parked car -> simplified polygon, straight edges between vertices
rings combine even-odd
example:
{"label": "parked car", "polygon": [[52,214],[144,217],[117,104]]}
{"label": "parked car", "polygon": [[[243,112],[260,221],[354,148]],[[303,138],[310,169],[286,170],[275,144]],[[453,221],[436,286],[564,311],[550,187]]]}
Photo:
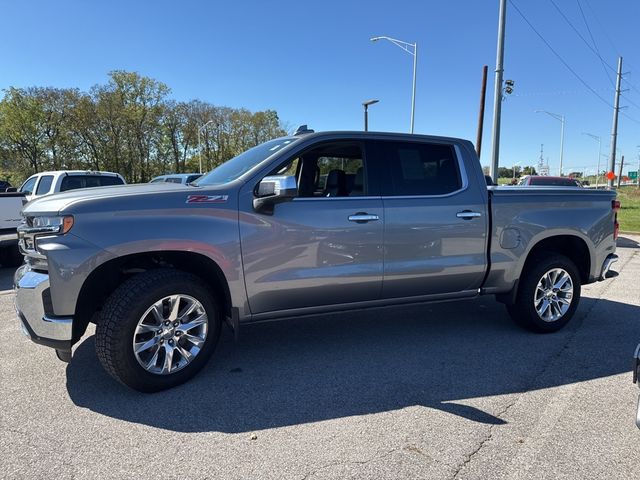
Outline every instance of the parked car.
{"label": "parked car", "polygon": [[534,175],[529,175],[522,177],[518,184],[520,186],[552,186],[575,187],[581,187],[580,182],[574,178],[570,177],[541,176]]}
{"label": "parked car", "polygon": [[28,201],[40,196],[55,193],[84,188],[88,188],[119,185],[122,185],[126,183],[123,177],[118,173],[98,171],[68,170],[64,171],[50,171],[38,173],[28,178],[17,191],[24,193]]}
{"label": "parked car", "polygon": [[472,143],[454,138],[370,132],[320,132],[300,128],[294,135],[265,142],[220,165],[191,186],[158,184],[111,187],[112,195],[93,196],[85,190],[38,198],[24,207],[25,223],[19,227],[20,243],[28,262],[15,273],[16,307],[23,331],[35,342],[53,347],[62,360],[71,361],[73,345],[81,338],[91,320],[96,322],[95,344],[98,358],[108,373],[122,383],[140,391],[156,391],[176,386],[198,373],[215,350],[225,320],[238,335],[241,324],[307,314],[430,301],[469,299],[482,295],[496,295],[516,322],[535,332],[556,332],[569,322],[578,307],[582,285],[606,279],[617,257],[615,241],[618,233],[616,192],[572,188],[524,189],[488,186]]}
{"label": "parked car", "polygon": [[0,180],[0,192],[5,192],[9,189],[12,188],[12,185],[7,181]]}
{"label": "parked car", "polygon": [[[633,382],[637,384],[640,388],[640,343],[636,349],[634,355],[633,380]],[[636,416],[636,424],[639,429],[640,427],[640,398],[639,396],[637,405]]]}
{"label": "parked car", "polygon": [[26,201],[23,193],[11,192],[13,193],[0,193],[0,265],[3,267],[16,267],[22,263],[23,257],[18,248],[18,241],[17,228],[22,222],[21,210]]}
{"label": "parked car", "polygon": [[201,177],[204,174],[198,173],[183,173],[181,174],[172,174],[162,175],[154,178],[148,183],[155,183],[166,182],[182,184],[189,184],[194,181]]}

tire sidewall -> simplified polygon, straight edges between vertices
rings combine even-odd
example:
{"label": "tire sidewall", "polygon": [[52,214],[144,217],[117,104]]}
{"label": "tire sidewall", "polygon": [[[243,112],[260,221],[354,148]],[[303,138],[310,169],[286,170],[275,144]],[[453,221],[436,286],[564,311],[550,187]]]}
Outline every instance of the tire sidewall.
{"label": "tire sidewall", "polygon": [[[538,332],[547,333],[558,331],[566,325],[572,318],[579,304],[581,293],[580,275],[574,263],[566,257],[556,254],[539,256],[534,259],[519,288],[517,301],[515,307],[517,316],[526,327]],[[558,320],[551,322],[546,322],[539,317],[534,305],[535,293],[539,282],[546,273],[555,268],[560,268],[566,271],[569,275],[573,284],[573,294],[571,304],[566,313]]]}
{"label": "tire sidewall", "polygon": [[[199,279],[191,275],[179,274],[173,279],[164,282],[153,290],[140,296],[133,307],[127,312],[121,312],[121,323],[120,328],[114,336],[114,342],[112,346],[118,352],[117,356],[121,374],[120,380],[127,385],[144,392],[151,392],[170,388],[185,382],[195,375],[206,363],[214,351],[220,335],[221,323],[218,305],[212,292],[197,283]],[[188,295],[199,301],[203,306],[208,317],[207,335],[204,345],[196,357],[190,363],[180,370],[174,373],[166,375],[154,374],[145,370],[137,360],[133,350],[133,340],[135,331],[142,316],[153,304],[165,297],[178,294]]]}

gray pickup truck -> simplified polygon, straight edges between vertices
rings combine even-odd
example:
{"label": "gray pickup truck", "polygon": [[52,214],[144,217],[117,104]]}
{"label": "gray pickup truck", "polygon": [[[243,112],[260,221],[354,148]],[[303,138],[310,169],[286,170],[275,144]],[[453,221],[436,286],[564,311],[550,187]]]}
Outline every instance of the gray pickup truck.
{"label": "gray pickup truck", "polygon": [[466,299],[492,294],[505,304],[511,316],[524,327],[543,333],[560,329],[575,315],[582,285],[616,274],[609,267],[616,261],[617,209],[614,192],[555,187],[525,188],[489,188],[471,142],[453,138],[369,132],[315,132],[302,127],[295,135],[266,142],[226,162],[193,184],[130,185],[64,193],[33,200],[22,210],[26,221],[19,229],[20,244],[27,261],[15,274],[16,306],[23,331],[35,342],[55,348],[60,359],[71,361],[71,347],[81,338],[90,322],[96,323],[95,346],[102,365],[114,378],[134,389],[150,392],[168,388],[184,382],[202,368],[216,347],[225,320],[236,333],[243,323],[310,314],[406,303]]}

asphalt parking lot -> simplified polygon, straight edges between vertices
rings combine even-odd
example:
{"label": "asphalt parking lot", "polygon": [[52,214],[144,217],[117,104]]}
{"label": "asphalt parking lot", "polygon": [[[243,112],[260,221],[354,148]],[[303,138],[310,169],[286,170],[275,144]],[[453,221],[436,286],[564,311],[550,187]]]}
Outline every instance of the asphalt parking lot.
{"label": "asphalt parking lot", "polygon": [[619,243],[618,278],[586,286],[577,315],[567,328],[553,335],[533,335],[512,324],[503,306],[489,298],[443,304],[378,309],[256,325],[244,328],[236,344],[228,331],[209,365],[195,379],[179,388],[153,395],[138,394],[112,381],[102,370],[95,355],[92,331],[75,348],[73,362],[67,365],[57,360],[53,351],[33,344],[21,335],[13,310],[10,269],[0,269],[0,365],[2,392],[0,396],[0,475],[4,478],[105,478],[400,479],[525,479],[640,478],[640,431],[634,424],[636,400],[640,390],[631,383],[631,356],[640,339],[640,237],[625,236]]}

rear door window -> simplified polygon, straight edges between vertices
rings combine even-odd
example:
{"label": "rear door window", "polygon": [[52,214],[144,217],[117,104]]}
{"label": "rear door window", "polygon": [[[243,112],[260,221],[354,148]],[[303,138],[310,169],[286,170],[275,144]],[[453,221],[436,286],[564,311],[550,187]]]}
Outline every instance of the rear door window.
{"label": "rear door window", "polygon": [[390,182],[386,182],[385,194],[396,196],[418,196],[441,195],[454,192],[462,188],[462,180],[454,149],[451,145],[430,143],[386,142],[381,142],[383,161],[390,173]]}

